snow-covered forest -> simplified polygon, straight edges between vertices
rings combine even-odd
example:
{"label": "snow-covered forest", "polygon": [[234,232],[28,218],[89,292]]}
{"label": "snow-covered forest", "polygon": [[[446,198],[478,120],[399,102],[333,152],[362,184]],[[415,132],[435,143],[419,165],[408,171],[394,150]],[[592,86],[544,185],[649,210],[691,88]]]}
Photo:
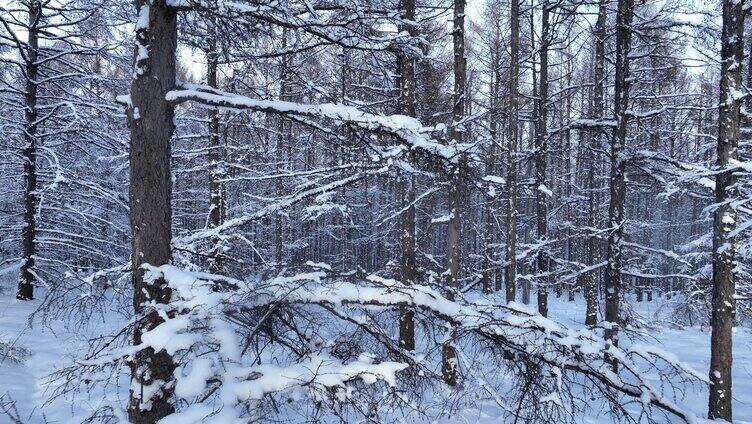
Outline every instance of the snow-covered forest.
{"label": "snow-covered forest", "polygon": [[0,423],[604,423],[752,423],[752,29],[748,0],[0,0]]}

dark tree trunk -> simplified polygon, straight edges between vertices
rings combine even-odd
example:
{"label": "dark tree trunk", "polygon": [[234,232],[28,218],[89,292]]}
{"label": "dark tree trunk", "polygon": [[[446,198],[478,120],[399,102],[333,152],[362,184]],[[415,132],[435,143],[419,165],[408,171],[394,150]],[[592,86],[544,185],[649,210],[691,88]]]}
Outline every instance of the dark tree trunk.
{"label": "dark tree trunk", "polygon": [[[138,0],[136,4],[140,16],[148,16],[148,25],[136,29],[135,73],[131,87],[132,107],[127,111],[131,133],[130,166],[130,206],[131,210],[133,302],[136,316],[142,317],[134,332],[134,345],[140,345],[142,333],[164,322],[155,311],[144,306],[144,302],[169,303],[171,290],[166,288],[163,280],[144,282],[143,263],[158,266],[171,263],[171,196],[170,141],[174,131],[173,106],[165,100],[165,94],[175,88],[176,12],[162,1],[151,2]],[[172,357],[163,350],[158,352],[148,348],[136,354],[130,364],[132,379],[128,414],[131,422],[137,424],[154,423],[173,412],[173,374],[175,367]],[[148,399],[142,399],[146,387],[161,383],[161,388]]]}
{"label": "dark tree trunk", "polygon": [[[278,133],[276,138],[275,155],[275,169],[278,175],[284,172],[283,164],[286,162],[285,155],[285,137],[286,133],[285,128],[290,125],[281,115],[278,119]],[[286,228],[285,227],[285,216],[282,214],[276,214],[275,221],[274,241],[275,251],[275,261],[278,265],[283,266],[284,260],[284,248]],[[288,56],[283,56],[280,60],[280,73],[279,78],[280,84],[279,99],[283,101],[289,101],[289,95],[290,75],[288,63]],[[277,197],[281,198],[284,194],[283,178],[277,178],[275,184],[275,189]],[[282,49],[285,50],[287,46],[287,29],[283,29],[282,34]],[[288,138],[287,143],[292,142]]]}
{"label": "dark tree trunk", "polygon": [[[600,121],[603,117],[604,109],[605,50],[606,28],[606,23],[608,0],[599,0],[599,6],[595,32],[595,56],[593,102],[593,118]],[[596,158],[595,152],[600,146],[601,135],[603,130],[596,125],[590,132],[590,151],[586,187],[591,191],[588,195],[588,207],[587,226],[591,234],[587,237],[585,249],[586,265],[590,267],[595,264],[598,239],[593,233],[597,223],[596,217],[597,213],[597,206],[595,190]],[[586,302],[586,311],[585,324],[591,326],[597,324],[598,312],[598,292],[596,282],[592,270],[584,276],[584,295]]]}
{"label": "dark tree trunk", "polygon": [[506,265],[505,276],[506,302],[513,302],[516,297],[516,253],[517,231],[517,153],[519,140],[519,124],[518,120],[519,110],[518,80],[519,76],[519,47],[520,43],[519,0],[510,0],[510,56],[509,91],[509,140],[507,160],[508,166],[507,178],[506,243]]}
{"label": "dark tree trunk", "polygon": [[[608,0],[598,0],[598,19],[595,24],[595,66],[593,72],[594,85],[593,90],[593,118],[597,120],[603,119],[603,88],[605,76],[606,13],[608,6]],[[598,222],[596,218],[598,205],[595,196],[595,174],[597,170],[595,151],[599,149],[602,129],[596,126],[590,132],[590,161],[587,172],[587,187],[590,191],[588,195],[588,212],[587,223],[590,233],[585,241],[585,264],[592,267],[595,263],[595,256],[598,249],[598,238],[592,233]],[[595,325],[598,321],[598,289],[592,270],[585,275],[584,283],[585,301],[585,325]]]}
{"label": "dark tree trunk", "polygon": [[[226,176],[220,139],[220,128],[219,111],[216,107],[208,111],[209,123],[209,178],[210,208],[208,220],[208,228],[215,228],[223,223],[225,212],[223,186],[222,179]],[[218,67],[217,39],[211,35],[208,40],[207,63],[207,85],[218,89],[217,71]],[[223,269],[221,245],[219,238],[214,238],[212,242],[210,266],[210,271],[214,273],[222,273]]]}
{"label": "dark tree trunk", "polygon": [[[462,143],[464,139],[464,130],[461,123],[465,113],[465,101],[467,80],[466,75],[465,46],[464,32],[465,0],[454,0],[453,27],[454,77],[454,86],[452,122],[449,134],[451,142]],[[462,186],[462,169],[464,161],[460,159],[460,164],[453,169],[449,178],[450,187],[448,200],[450,216],[447,240],[447,256],[448,260],[446,284],[449,298],[453,299],[458,286],[460,262],[461,238]],[[457,385],[456,366],[457,359],[455,349],[450,340],[442,346],[442,374],[444,382],[450,386]]]}
{"label": "dark tree trunk", "polygon": [[[537,112],[535,130],[535,164],[536,170],[535,174],[536,190],[536,222],[538,243],[544,243],[548,237],[548,189],[546,180],[547,164],[547,125],[548,71],[549,19],[549,10],[548,1],[544,0],[542,5],[539,84],[539,94],[537,102]],[[539,250],[536,257],[537,289],[537,303],[539,312],[543,317],[548,315],[548,277],[550,261],[548,247]]]}
{"label": "dark tree trunk", "polygon": [[[567,129],[564,135],[565,163],[565,193],[566,199],[571,199],[573,191],[574,180],[572,170],[572,159],[574,155],[572,147],[572,133],[571,129]],[[574,242],[572,236],[572,228],[566,229],[566,256],[567,260],[571,261],[579,258],[578,253],[580,252],[579,243]],[[572,100],[572,95],[567,93],[565,105],[566,109],[564,113],[560,114],[562,120],[561,127],[571,122]],[[572,60],[567,61],[567,73],[566,80],[567,86],[572,86],[573,67]],[[567,288],[569,302],[575,301],[575,294],[578,290],[577,284],[569,284]],[[573,218],[573,207],[567,203],[565,210],[565,215],[567,222],[571,222],[577,218]],[[560,291],[563,289],[562,284],[556,284]],[[572,58],[570,50],[567,48],[567,55]],[[577,172],[577,165],[575,165],[575,175]],[[571,42],[568,36],[568,42]]]}
{"label": "dark tree trunk", "polygon": [[[499,75],[499,51],[497,43],[491,51],[491,80],[489,85],[490,105],[489,115],[490,143],[486,165],[486,175],[495,175],[496,165],[496,147],[498,132],[498,120],[499,84],[500,80]],[[490,293],[494,290],[495,258],[493,245],[494,239],[494,221],[496,205],[496,195],[495,191],[491,194],[486,194],[484,205],[484,220],[483,241],[484,245],[483,264],[483,289],[484,293]],[[501,290],[499,285],[495,290]]]}
{"label": "dark tree trunk", "polygon": [[627,132],[629,91],[631,85],[629,63],[629,55],[631,48],[631,29],[634,5],[634,0],[619,0],[617,8],[616,52],[615,96],[614,101],[614,116],[616,125],[611,141],[610,174],[609,229],[606,257],[605,292],[605,318],[612,326],[605,332],[606,339],[611,341],[614,345],[618,345],[618,326],[620,322],[620,305],[622,285],[621,275],[622,267],[622,241],[624,234],[626,184],[625,175],[626,162],[623,151]]}
{"label": "dark tree trunk", "polygon": [[709,374],[711,384],[709,398],[709,418],[732,421],[732,328],[735,318],[735,238],[732,233],[736,227],[737,213],[729,203],[739,196],[735,175],[727,169],[732,161],[738,160],[738,149],[740,129],[740,101],[736,93],[742,92],[742,74],[744,19],[744,3],[732,0],[723,0],[723,26],[722,33],[720,97],[717,148],[717,166],[722,172],[716,175],[716,204],[720,205],[714,214],[713,251],[712,261],[713,269],[711,360]]}
{"label": "dark tree trunk", "polygon": [[[411,174],[403,178],[402,196],[402,203],[406,210],[402,215],[400,224],[401,230],[400,239],[401,255],[400,259],[401,279],[406,284],[411,284],[416,281],[417,274],[416,265],[416,225],[415,196],[415,176]],[[400,104],[401,112],[405,115],[414,117],[416,113],[416,97],[415,58],[401,52],[398,62],[400,78]],[[402,308],[400,312],[399,343],[402,348],[408,350],[415,350],[415,335],[414,312],[407,308]],[[402,17],[404,21],[411,22],[415,21],[415,0],[402,0]],[[413,37],[417,36],[417,28],[411,24],[406,26],[407,32]],[[411,152],[409,160],[414,161],[416,157]]]}
{"label": "dark tree trunk", "polygon": [[35,278],[33,273],[36,251],[36,213],[38,205],[36,165],[37,153],[37,123],[38,113],[37,106],[38,76],[38,57],[39,27],[42,14],[42,7],[40,1],[30,1],[28,8],[28,21],[29,29],[25,65],[25,75],[26,79],[25,96],[24,146],[22,152],[24,163],[24,226],[22,232],[22,258],[20,272],[20,278],[16,297],[20,300],[32,300]]}

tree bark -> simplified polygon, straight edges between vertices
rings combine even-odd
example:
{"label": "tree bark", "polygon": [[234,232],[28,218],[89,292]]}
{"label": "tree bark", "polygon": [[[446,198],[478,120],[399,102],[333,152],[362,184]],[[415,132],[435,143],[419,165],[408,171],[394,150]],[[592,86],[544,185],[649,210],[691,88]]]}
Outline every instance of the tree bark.
{"label": "tree bark", "polygon": [[519,0],[510,0],[510,62],[509,85],[509,142],[507,158],[508,168],[507,176],[506,233],[507,240],[506,247],[506,265],[505,276],[506,302],[513,302],[516,297],[516,253],[517,231],[517,154],[519,139],[519,124],[518,120],[519,110],[519,89],[518,85],[519,71],[519,49],[520,43]]}
{"label": "tree bark", "polygon": [[[144,264],[160,266],[171,262],[171,171],[170,166],[171,150],[170,141],[174,131],[173,106],[165,100],[166,93],[175,88],[175,53],[177,41],[176,12],[162,1],[137,0],[136,5],[140,18],[136,30],[135,70],[130,93],[132,105],[127,112],[131,134],[130,165],[130,205],[131,211],[133,304],[136,316],[141,318],[134,331],[133,344],[140,345],[142,333],[164,322],[155,311],[145,306],[144,302],[169,303],[171,292],[162,279],[151,282],[144,281]],[[156,352],[150,347],[136,354],[130,363],[132,381],[128,414],[131,422],[137,424],[153,423],[173,412],[173,374],[175,365],[172,357],[164,351]],[[152,393],[148,399],[143,398],[146,392]]]}
{"label": "tree bark", "polygon": [[[454,0],[453,27],[454,75],[454,86],[452,122],[449,133],[450,141],[458,144],[462,143],[464,130],[461,122],[464,118],[466,89],[467,82],[466,73],[464,27],[465,7],[465,0]],[[462,205],[461,198],[462,190],[461,186],[463,159],[451,172],[449,181],[450,187],[448,199],[450,216],[447,240],[447,256],[448,262],[446,287],[451,300],[458,286],[461,242],[461,213]],[[442,349],[442,374],[444,382],[450,386],[457,385],[456,368],[457,359],[455,348],[450,341],[446,341]]]}
{"label": "tree bark", "polygon": [[744,3],[732,0],[723,0],[723,25],[721,41],[721,70],[718,139],[717,140],[717,166],[721,172],[716,175],[716,202],[719,206],[714,215],[713,232],[713,253],[712,260],[713,268],[711,358],[709,374],[711,383],[709,398],[709,418],[732,421],[732,329],[735,319],[735,247],[736,241],[733,232],[736,227],[737,214],[730,203],[736,199],[739,194],[735,176],[728,168],[730,163],[738,159],[738,149],[740,130],[740,100],[738,95],[742,90],[742,76],[744,17]]}
{"label": "tree bark", "polygon": [[[415,205],[415,176],[411,174],[403,178],[402,203],[406,209],[402,215],[400,225],[401,229],[400,240],[401,254],[400,259],[401,279],[406,284],[411,284],[416,281],[417,274],[416,265],[416,235],[415,220],[416,216]],[[416,109],[415,105],[416,97],[415,58],[404,53],[400,53],[398,60],[400,79],[400,100],[401,114],[416,117]],[[408,308],[401,308],[400,313],[399,342],[400,347],[410,351],[415,349],[415,335],[414,312]],[[418,35],[417,28],[413,23],[415,19],[415,0],[402,0],[401,5],[402,20],[409,23],[405,24],[405,29],[413,38]],[[415,161],[415,155],[411,151],[410,158],[411,163]]]}
{"label": "tree bark", "polygon": [[[282,267],[284,261],[285,223],[285,215],[276,213],[275,222],[274,242],[275,248],[275,262]],[[284,171],[283,164],[285,157],[284,138],[286,133],[285,128],[291,124],[284,119],[281,115],[278,119],[278,131],[276,139],[275,154],[275,169],[278,175]],[[290,75],[288,63],[288,56],[283,56],[280,60],[280,72],[279,79],[280,83],[279,94],[280,101],[289,101],[289,95]],[[284,187],[282,178],[277,178],[275,182],[275,189],[277,197],[281,198],[284,194]],[[288,32],[286,28],[282,30],[282,50],[286,50],[287,44]],[[290,143],[289,138],[286,142]]]}
{"label": "tree bark", "polygon": [[[486,163],[486,175],[495,175],[496,165],[496,147],[498,132],[498,120],[499,84],[500,80],[499,75],[499,54],[498,43],[496,43],[491,52],[492,57],[491,62],[491,80],[489,86],[490,108],[489,114],[490,118],[489,126],[490,132],[490,145],[488,153],[488,159]],[[495,258],[493,246],[494,236],[494,212],[496,208],[496,195],[495,188],[493,194],[486,194],[484,205],[484,226],[483,241],[484,245],[483,266],[483,292],[488,294],[492,292],[494,288],[494,268]],[[495,288],[500,291],[500,286]]]}
{"label": "tree bark", "polygon": [[631,50],[631,29],[634,5],[634,0],[619,0],[617,8],[615,88],[614,109],[614,116],[616,123],[611,141],[610,174],[609,231],[607,246],[607,261],[605,279],[605,319],[610,323],[610,327],[605,332],[606,339],[611,341],[614,345],[618,345],[618,328],[620,321],[620,306],[622,283],[621,277],[622,263],[622,240],[624,233],[626,184],[625,175],[626,161],[623,151],[625,143],[628,123],[628,114],[629,90],[631,85],[629,63],[629,54]]}
{"label": "tree bark", "polygon": [[[596,166],[596,149],[600,148],[600,141],[603,129],[595,125],[590,133],[590,148],[586,187],[591,191],[588,195],[588,207],[587,226],[590,233],[587,238],[585,247],[586,253],[586,266],[590,267],[595,264],[595,258],[598,247],[598,238],[592,233],[597,223],[597,209],[595,180]],[[593,119],[602,120],[604,113],[605,48],[606,30],[606,23],[608,0],[599,0],[598,17],[596,22],[595,37],[595,55],[593,101]],[[591,326],[597,324],[598,312],[598,293],[596,283],[592,271],[585,274],[584,283],[584,294],[586,302],[586,311],[585,324]]]}
{"label": "tree bark", "polygon": [[26,51],[25,70],[26,83],[25,92],[25,106],[24,147],[22,153],[24,164],[24,226],[22,232],[22,256],[19,281],[16,298],[20,300],[33,300],[33,294],[35,278],[33,273],[36,251],[36,216],[38,204],[36,164],[37,154],[37,125],[38,111],[37,107],[38,77],[38,62],[39,26],[42,15],[42,4],[38,1],[30,1],[28,7],[28,46]]}
{"label": "tree bark", "polygon": [[[549,10],[548,1],[544,0],[542,6],[541,25],[540,63],[539,86],[539,96],[537,100],[537,118],[535,128],[535,139],[536,223],[538,243],[544,243],[548,237],[548,190],[546,182],[547,158],[547,128],[548,68],[549,24]],[[543,316],[548,316],[548,278],[550,259],[548,248],[538,250],[536,261],[537,304],[539,313]]]}
{"label": "tree bark", "polygon": [[[225,170],[220,139],[220,124],[218,108],[213,108],[208,111],[209,123],[209,178],[210,208],[208,220],[208,228],[215,228],[223,223],[226,209],[222,180],[225,176]],[[211,87],[218,88],[218,62],[217,39],[213,34],[208,37],[207,66],[207,84]],[[212,273],[222,273],[223,267],[221,242],[219,238],[213,238],[210,256],[211,256],[209,268]],[[216,30],[211,25],[211,31]]]}

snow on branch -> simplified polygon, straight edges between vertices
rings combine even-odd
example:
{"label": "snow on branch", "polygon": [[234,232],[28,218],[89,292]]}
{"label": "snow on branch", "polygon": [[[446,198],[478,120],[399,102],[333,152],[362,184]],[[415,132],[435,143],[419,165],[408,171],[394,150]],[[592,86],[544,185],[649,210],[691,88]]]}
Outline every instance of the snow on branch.
{"label": "snow on branch", "polygon": [[299,30],[328,44],[337,45],[349,49],[369,51],[381,51],[408,50],[415,55],[420,55],[421,51],[416,45],[427,42],[424,39],[410,36],[407,32],[396,32],[391,24],[398,16],[398,11],[387,8],[378,8],[369,4],[367,8],[359,2],[345,1],[329,1],[324,5],[301,1],[289,0],[284,2],[248,3],[237,1],[215,0],[167,0],[168,5],[179,9],[207,11],[225,17],[236,19],[250,19],[293,30]]}
{"label": "snow on branch", "polygon": [[[392,309],[396,306],[413,307],[427,312],[454,327],[454,337],[476,337],[524,360],[540,364],[555,373],[567,372],[584,377],[604,393],[614,392],[640,402],[644,408],[655,407],[690,423],[698,422],[695,417],[662,392],[670,372],[686,380],[707,382],[705,376],[695,371],[670,354],[654,347],[635,344],[625,348],[614,346],[595,329],[571,330],[520,305],[496,305],[449,300],[431,286],[405,285],[397,281],[372,275],[357,284],[328,277],[324,269],[287,276],[280,275],[264,282],[246,283],[211,274],[186,272],[170,264],[158,267],[146,266],[148,281],[164,281],[173,291],[173,301],[165,307],[153,305],[166,321],[144,334],[141,349],[149,347],[171,353],[191,351],[193,355],[181,355],[189,361],[175,373],[176,394],[189,402],[193,398],[207,399],[206,391],[218,392],[224,411],[234,411],[237,404],[276,391],[310,386],[344,388],[349,380],[358,379],[368,384],[380,380],[395,385],[395,373],[406,368],[407,364],[388,362],[377,363],[367,354],[361,355],[356,362],[344,363],[324,353],[316,354],[289,366],[243,365],[240,340],[224,314],[241,309],[273,310],[281,305],[322,306],[324,310],[341,310],[343,306]],[[197,416],[201,418],[188,422],[200,422],[213,407],[195,405],[180,413],[180,418]],[[565,396],[568,392],[560,389],[556,396]],[[212,348],[197,347],[209,343]]]}
{"label": "snow on branch", "polygon": [[[168,304],[149,304],[165,321],[142,334],[142,343],[137,346],[128,346],[84,363],[89,366],[110,362],[119,357],[133,357],[139,350],[152,349],[157,352],[164,350],[171,355],[182,359],[174,374],[174,381],[159,381],[147,388],[137,388],[142,403],[148,407],[151,397],[168,385],[174,387],[175,395],[191,406],[163,419],[160,423],[234,422],[241,418],[242,410],[236,406],[250,401],[259,400],[269,394],[285,391],[304,392],[315,398],[321,398],[333,395],[342,401],[351,395],[354,383],[359,382],[368,385],[381,381],[393,387],[396,383],[396,373],[406,368],[406,364],[389,361],[378,362],[372,355],[364,352],[355,360],[345,362],[324,352],[313,353],[295,362],[285,365],[258,362],[243,357],[242,343],[230,322],[225,319],[225,308],[243,298],[239,296],[253,290],[255,286],[223,276],[185,271],[171,265],[157,267],[145,265],[145,281],[154,284],[167,283],[173,291],[172,303]],[[279,284],[315,280],[324,273],[314,272],[293,277],[275,279]],[[236,290],[221,290],[217,287],[232,288]]]}
{"label": "snow on branch", "polygon": [[444,144],[430,138],[427,134],[431,129],[425,127],[415,118],[402,115],[380,115],[365,112],[355,107],[332,103],[318,104],[307,104],[276,100],[262,100],[222,91],[205,85],[183,84],[182,88],[167,93],[167,100],[176,103],[192,101],[215,107],[263,112],[299,117],[326,119],[355,126],[364,130],[393,136],[410,147],[440,158],[451,163],[458,163],[462,149]]}
{"label": "snow on branch", "polygon": [[273,203],[261,208],[253,213],[239,216],[228,220],[219,226],[195,232],[189,235],[182,237],[177,237],[173,239],[173,245],[184,247],[189,246],[193,243],[203,240],[211,239],[222,235],[233,229],[259,220],[277,213],[306,199],[325,194],[354,183],[373,173],[378,173],[385,172],[387,168],[382,167],[374,170],[361,172],[342,178],[320,186],[304,189],[298,192],[285,197]]}

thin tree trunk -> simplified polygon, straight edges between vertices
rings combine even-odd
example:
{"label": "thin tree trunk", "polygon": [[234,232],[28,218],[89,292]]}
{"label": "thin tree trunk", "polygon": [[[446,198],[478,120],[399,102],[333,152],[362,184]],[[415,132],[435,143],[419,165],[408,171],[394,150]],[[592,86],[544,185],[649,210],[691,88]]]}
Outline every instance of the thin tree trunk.
{"label": "thin tree trunk", "polygon": [[713,273],[711,359],[709,374],[711,384],[709,398],[709,418],[732,421],[732,328],[735,318],[735,238],[732,234],[736,227],[737,214],[730,203],[739,195],[734,174],[726,169],[730,163],[738,159],[738,148],[740,129],[740,100],[737,95],[742,89],[741,79],[742,74],[744,19],[744,3],[732,0],[723,0],[723,24],[722,35],[719,122],[717,145],[717,166],[722,172],[716,175],[716,204],[720,205],[714,214],[713,257]]}
{"label": "thin tree trunk", "polygon": [[506,302],[513,302],[516,297],[516,253],[517,231],[517,154],[519,139],[519,125],[518,121],[519,109],[519,89],[518,85],[519,73],[519,49],[520,43],[519,0],[510,0],[510,62],[509,85],[509,142],[507,160],[508,165],[507,180],[507,198],[506,235],[507,239],[506,246],[506,260],[507,264],[505,273]]}
{"label": "thin tree trunk", "polygon": [[630,84],[629,55],[631,48],[631,28],[634,5],[634,0],[619,0],[617,14],[616,47],[616,65],[614,111],[616,126],[611,140],[610,175],[609,230],[606,257],[607,262],[605,280],[605,319],[612,325],[605,333],[606,339],[611,341],[613,345],[618,345],[618,327],[620,320],[620,301],[622,285],[621,274],[622,266],[621,259],[622,251],[621,246],[624,232],[626,184],[625,175],[626,162],[623,151],[626,138],[628,119],[627,115]]}
{"label": "thin tree trunk", "polygon": [[[411,174],[404,178],[404,182],[402,204],[406,209],[401,218],[401,233],[400,237],[401,255],[400,267],[402,281],[406,284],[411,284],[416,281],[417,274],[415,252],[416,248],[415,207],[415,176]],[[400,100],[401,112],[408,116],[416,116],[415,99],[416,101],[415,58],[401,52],[398,63],[400,78]],[[407,308],[401,308],[400,313],[399,342],[401,348],[408,350],[415,350],[415,335],[414,312]],[[415,0],[402,0],[402,20],[412,23],[415,19]],[[411,24],[406,24],[406,30],[413,37],[417,36],[417,28]],[[411,151],[410,158],[411,162],[415,160],[415,155]]]}
{"label": "thin tree trunk", "polygon": [[[280,266],[284,260],[284,249],[285,231],[284,226],[285,218],[283,214],[277,214],[275,218],[275,230],[274,234],[275,254],[275,262]],[[283,137],[285,137],[286,120],[280,116],[278,123],[278,133],[276,138],[275,155],[275,168],[278,175],[283,172],[282,164],[285,160],[284,155],[285,151]],[[279,98],[283,101],[288,101],[289,72],[286,55],[280,59],[280,87]],[[281,198],[284,194],[283,178],[277,178],[275,184],[275,189],[277,197]],[[287,29],[283,29],[282,36],[282,49],[285,50],[287,45]]]}
{"label": "thin tree trunk", "polygon": [[[454,73],[454,87],[452,123],[450,127],[449,137],[451,142],[462,143],[464,130],[460,127],[465,111],[466,84],[467,84],[465,55],[464,34],[465,0],[454,0],[453,29]],[[461,200],[462,164],[462,159],[459,165],[453,169],[450,176],[449,205],[450,218],[448,227],[447,244],[447,255],[448,263],[446,284],[449,298],[453,300],[458,284],[460,261],[461,237],[461,218],[462,204]],[[457,385],[456,368],[456,351],[450,340],[443,344],[442,351],[442,374],[444,382],[450,386]]]}
{"label": "thin tree trunk", "polygon": [[[225,209],[222,182],[225,170],[221,150],[219,112],[218,108],[213,108],[208,111],[209,123],[209,178],[210,208],[208,220],[208,228],[215,228],[223,223]],[[218,62],[217,39],[211,35],[208,40],[207,63],[207,85],[218,89],[218,81],[217,76]],[[211,257],[209,267],[212,273],[222,273],[223,268],[221,247],[219,238],[213,238],[210,255]]]}
{"label": "thin tree trunk", "polygon": [[[604,113],[605,48],[606,30],[606,23],[608,0],[599,0],[598,18],[596,22],[595,39],[595,56],[593,102],[593,115],[595,120],[602,120]],[[600,127],[594,125],[590,135],[590,151],[586,186],[590,191],[588,195],[588,207],[587,226],[590,233],[586,240],[586,266],[590,267],[595,264],[595,258],[598,247],[598,239],[593,232],[596,225],[597,205],[595,189],[596,159],[595,149],[599,148],[602,131]],[[596,324],[598,315],[598,292],[596,282],[592,271],[585,274],[584,285],[584,294],[586,302],[586,311],[585,324],[591,326]]]}
{"label": "thin tree trunk", "polygon": [[35,278],[32,270],[35,264],[36,246],[36,213],[38,205],[36,165],[37,151],[37,124],[38,58],[39,26],[42,13],[42,7],[40,1],[31,1],[28,6],[28,20],[29,28],[25,67],[26,84],[25,93],[25,110],[24,147],[22,152],[24,163],[24,226],[22,232],[22,258],[20,272],[20,278],[16,297],[20,300],[33,300],[33,291]]}
{"label": "thin tree trunk", "polygon": [[[548,1],[544,0],[542,5],[541,24],[540,64],[539,85],[539,96],[537,100],[537,117],[535,129],[535,140],[536,222],[538,243],[546,243],[548,236],[548,191],[546,178],[547,166],[547,128],[548,68],[549,22],[549,10]],[[543,316],[548,316],[548,278],[550,259],[548,248],[538,250],[536,261],[537,304],[539,313]]]}
{"label": "thin tree trunk", "polygon": [[[574,181],[572,174],[572,157],[573,153],[572,144],[572,136],[571,129],[567,129],[564,135],[565,139],[565,172],[566,176],[565,181],[565,195],[568,203],[571,200]],[[578,257],[579,249],[575,247],[572,238],[572,228],[567,228],[566,233],[567,240],[566,243],[567,260],[571,261]],[[561,126],[568,125],[571,121],[572,98],[571,94],[567,94],[566,99],[566,105],[565,118]],[[572,64],[573,58],[567,49],[568,62],[567,63],[567,86],[571,86],[573,73]],[[577,285],[568,284],[568,301],[572,303],[575,299],[575,294],[577,290]],[[571,205],[567,204],[565,212],[567,222],[574,221]],[[561,284],[558,284],[559,290],[562,290]],[[575,173],[577,168],[575,164]]]}
{"label": "thin tree trunk", "polygon": [[[131,87],[132,106],[128,111],[128,120],[131,133],[130,166],[131,170],[130,195],[132,241],[132,263],[133,303],[136,316],[141,318],[134,331],[133,345],[141,344],[141,334],[164,322],[153,309],[144,307],[145,302],[164,304],[170,301],[171,291],[162,280],[145,282],[143,264],[160,265],[171,263],[171,199],[170,140],[174,131],[173,106],[165,100],[165,94],[175,88],[175,53],[177,40],[176,12],[163,1],[153,2],[138,0],[136,4],[140,18],[136,31],[135,73]],[[173,412],[173,376],[175,365],[172,357],[164,351],[156,352],[150,347],[136,354],[130,364],[132,381],[128,414],[131,422],[137,424],[154,423]],[[156,385],[162,387],[154,391]]]}
{"label": "thin tree trunk", "polygon": [[[485,293],[492,293],[494,286],[494,252],[493,248],[494,234],[494,211],[496,207],[496,194],[494,189],[492,193],[486,194],[484,206],[484,244],[483,267],[483,289]],[[492,69],[491,74],[490,90],[489,94],[490,98],[490,120],[489,124],[490,132],[490,146],[488,154],[488,159],[486,163],[486,175],[494,175],[496,167],[496,147],[498,132],[498,121],[499,81],[498,71],[499,67],[499,55],[498,48],[495,46],[491,53],[492,57],[491,62]]]}

